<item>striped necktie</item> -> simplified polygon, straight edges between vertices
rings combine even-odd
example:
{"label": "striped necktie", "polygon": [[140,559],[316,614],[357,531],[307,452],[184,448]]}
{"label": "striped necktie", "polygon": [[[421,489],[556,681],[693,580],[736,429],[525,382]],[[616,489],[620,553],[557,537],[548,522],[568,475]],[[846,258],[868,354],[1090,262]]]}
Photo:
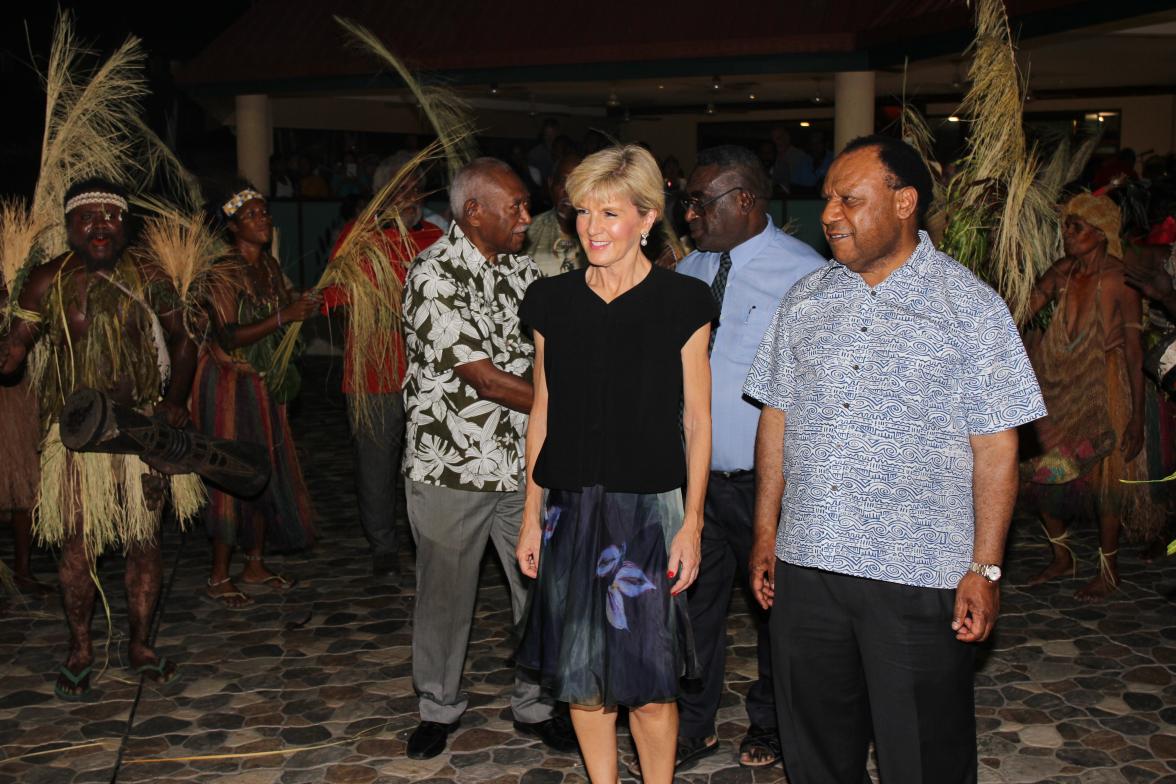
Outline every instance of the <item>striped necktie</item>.
{"label": "striped necktie", "polygon": [[[711,284],[711,291],[718,310],[721,315],[722,306],[729,273],[732,265],[732,260],[729,252],[724,251],[721,255],[718,270]],[[708,346],[708,355],[712,350],[720,323],[717,317],[711,330]]]}

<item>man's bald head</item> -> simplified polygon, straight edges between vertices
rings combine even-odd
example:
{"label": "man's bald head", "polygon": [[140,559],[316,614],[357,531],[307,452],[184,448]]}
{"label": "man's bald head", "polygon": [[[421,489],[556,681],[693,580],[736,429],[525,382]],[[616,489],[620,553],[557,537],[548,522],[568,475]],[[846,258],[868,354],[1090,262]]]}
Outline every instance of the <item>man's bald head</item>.
{"label": "man's bald head", "polygon": [[495,258],[499,255],[518,253],[524,243],[526,227],[531,223],[529,193],[518,176],[509,165],[495,158],[483,157],[474,160],[457,172],[450,187],[450,204],[454,219],[462,231],[487,259]]}
{"label": "man's bald head", "polygon": [[487,190],[498,187],[502,178],[507,177],[518,178],[513,169],[502,160],[491,157],[479,157],[462,167],[453,178],[449,189],[450,207],[454,220],[461,223],[465,216],[468,202],[477,199],[479,194],[484,194]]}
{"label": "man's bald head", "polygon": [[697,168],[714,167],[725,175],[725,179],[732,187],[737,186],[746,190],[765,202],[771,197],[771,184],[760,160],[750,149],[737,145],[721,145],[699,151],[696,163]]}

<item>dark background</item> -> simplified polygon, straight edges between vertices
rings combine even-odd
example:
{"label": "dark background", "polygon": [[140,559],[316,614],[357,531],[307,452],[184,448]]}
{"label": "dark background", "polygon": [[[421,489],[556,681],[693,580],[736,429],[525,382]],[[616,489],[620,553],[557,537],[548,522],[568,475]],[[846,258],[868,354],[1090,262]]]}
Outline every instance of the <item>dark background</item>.
{"label": "dark background", "polygon": [[[221,2],[189,2],[125,3],[114,0],[81,0],[62,6],[73,15],[77,40],[103,58],[116,49],[130,34],[141,38],[148,57],[147,66],[151,95],[142,103],[149,125],[163,136],[170,120],[175,128],[176,151],[183,159],[200,154],[203,149],[233,144],[228,129],[209,129],[203,109],[177,91],[172,76],[175,66],[194,56],[250,6],[249,0],[225,0]],[[56,4],[39,0],[11,7],[5,15],[10,19],[0,29],[0,91],[4,104],[0,130],[0,195],[29,196],[36,180],[44,121],[45,99],[38,69],[43,70],[49,53],[57,11]]]}

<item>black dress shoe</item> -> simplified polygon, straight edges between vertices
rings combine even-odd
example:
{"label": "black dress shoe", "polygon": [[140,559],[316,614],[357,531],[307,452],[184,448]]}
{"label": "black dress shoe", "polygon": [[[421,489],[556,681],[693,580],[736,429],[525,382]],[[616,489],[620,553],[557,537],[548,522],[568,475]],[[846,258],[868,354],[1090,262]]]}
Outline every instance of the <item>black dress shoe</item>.
{"label": "black dress shoe", "polygon": [[559,715],[544,721],[533,723],[524,723],[514,720],[514,727],[518,732],[537,737],[546,745],[555,751],[563,753],[572,753],[577,751],[579,747],[569,716]]}
{"label": "black dress shoe", "polygon": [[416,759],[428,759],[436,756],[445,750],[448,736],[458,728],[460,721],[450,724],[428,721],[421,721],[408,739],[406,753],[409,758]]}

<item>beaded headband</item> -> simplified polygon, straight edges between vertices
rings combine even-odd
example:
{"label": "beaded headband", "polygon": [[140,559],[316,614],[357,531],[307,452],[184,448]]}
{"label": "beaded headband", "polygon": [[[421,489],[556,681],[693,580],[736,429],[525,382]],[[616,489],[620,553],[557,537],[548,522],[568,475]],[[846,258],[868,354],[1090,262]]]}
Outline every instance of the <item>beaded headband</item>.
{"label": "beaded headband", "polygon": [[128,203],[126,199],[119,195],[113,193],[98,191],[91,191],[78,194],[71,198],[65,203],[64,210],[66,214],[79,207],[94,204],[107,204],[116,206],[124,211],[128,211]]}
{"label": "beaded headband", "polygon": [[256,199],[265,199],[264,195],[252,189],[247,188],[233,195],[222,207],[222,211],[228,218],[232,218],[239,209],[247,202]]}

